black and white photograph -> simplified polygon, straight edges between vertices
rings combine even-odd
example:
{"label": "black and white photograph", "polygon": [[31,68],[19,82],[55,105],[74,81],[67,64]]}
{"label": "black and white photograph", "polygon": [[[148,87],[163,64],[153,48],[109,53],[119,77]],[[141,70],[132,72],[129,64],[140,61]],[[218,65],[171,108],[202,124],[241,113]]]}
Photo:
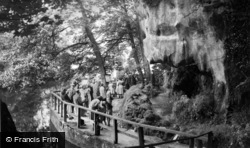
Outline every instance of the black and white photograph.
{"label": "black and white photograph", "polygon": [[250,0],[0,0],[0,148],[141,148],[250,148]]}

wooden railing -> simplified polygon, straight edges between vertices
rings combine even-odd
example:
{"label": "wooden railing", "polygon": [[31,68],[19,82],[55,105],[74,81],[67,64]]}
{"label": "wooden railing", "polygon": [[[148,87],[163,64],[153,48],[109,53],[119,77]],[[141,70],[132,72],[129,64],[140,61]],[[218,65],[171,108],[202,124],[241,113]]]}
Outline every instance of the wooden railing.
{"label": "wooden railing", "polygon": [[[59,114],[60,114],[64,121],[65,122],[67,122],[67,107],[69,104],[70,108],[76,108],[78,109],[77,122],[77,127],[80,128],[83,126],[84,122],[82,118],[81,119],[81,114],[82,110],[89,111],[94,114],[94,132],[96,136],[100,136],[100,127],[113,131],[114,137],[113,141],[115,145],[116,144],[118,143],[118,132],[128,135],[124,131],[118,128],[118,122],[116,121],[121,121],[132,125],[136,127],[137,127],[138,136],[138,140],[139,146],[132,146],[127,148],[141,148],[148,147],[150,148],[159,145],[176,142],[178,141],[189,140],[189,148],[194,148],[195,144],[195,139],[197,148],[203,148],[203,144],[206,143],[206,147],[209,148],[213,148],[213,134],[214,133],[210,132],[200,135],[195,135],[188,133],[173,130],[164,128],[165,127],[158,127],[134,122],[124,119],[120,118],[116,116],[112,116],[107,114],[78,105],[67,102],[61,99],[61,97],[54,92],[51,93],[51,98],[52,108]],[[167,133],[176,134],[187,137],[189,137],[181,139],[168,141],[157,143],[145,145],[144,134],[144,129],[148,129]],[[107,117],[113,120],[113,127],[111,127],[101,124],[98,120],[100,115],[103,116]]]}

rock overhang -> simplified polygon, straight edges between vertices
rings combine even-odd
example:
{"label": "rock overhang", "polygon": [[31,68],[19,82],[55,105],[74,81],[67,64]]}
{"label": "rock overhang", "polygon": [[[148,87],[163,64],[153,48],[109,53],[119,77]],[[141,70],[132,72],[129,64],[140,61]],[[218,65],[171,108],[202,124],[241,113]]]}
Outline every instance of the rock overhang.
{"label": "rock overhang", "polygon": [[144,52],[147,59],[152,62],[157,61],[165,62],[171,66],[177,66],[185,60],[193,58],[201,70],[204,70],[204,64],[210,70],[212,71],[216,81],[226,83],[224,68],[224,58],[225,54],[223,41],[217,38],[214,26],[212,26],[209,22],[212,15],[204,6],[200,1],[194,0],[159,0],[155,1],[151,0],[140,0],[138,4],[138,13],[140,17],[140,22],[141,28],[145,35],[143,42],[144,44]]}

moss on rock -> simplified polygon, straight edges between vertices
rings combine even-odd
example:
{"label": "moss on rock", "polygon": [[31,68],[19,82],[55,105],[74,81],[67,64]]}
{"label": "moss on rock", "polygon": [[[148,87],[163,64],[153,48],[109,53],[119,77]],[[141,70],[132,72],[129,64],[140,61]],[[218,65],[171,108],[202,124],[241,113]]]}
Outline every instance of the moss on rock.
{"label": "moss on rock", "polygon": [[[151,103],[149,98],[142,90],[140,85],[134,85],[136,86],[132,86],[124,95],[124,100],[123,100],[119,114],[121,117],[128,120],[146,124],[153,125],[158,121],[161,119],[158,115],[154,114],[152,107],[152,103]],[[127,126],[129,125],[123,124],[123,126]]]}

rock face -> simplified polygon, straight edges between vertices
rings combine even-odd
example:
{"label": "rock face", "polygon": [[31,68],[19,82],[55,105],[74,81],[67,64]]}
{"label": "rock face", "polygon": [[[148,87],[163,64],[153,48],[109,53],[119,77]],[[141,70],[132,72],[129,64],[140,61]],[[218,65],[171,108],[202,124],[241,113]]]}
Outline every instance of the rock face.
{"label": "rock face", "polygon": [[149,99],[147,95],[145,94],[146,90],[145,91],[140,88],[140,85],[133,85],[124,95],[124,99],[121,106],[120,113],[119,113],[122,118],[132,121],[141,123],[153,125],[157,125],[156,122],[157,122],[161,119],[160,118],[159,116],[154,114],[152,108],[152,104]]}
{"label": "rock face", "polygon": [[225,53],[223,47],[223,42],[216,37],[215,31],[214,27],[209,24],[209,20],[213,12],[214,13],[220,13],[223,11],[204,12],[210,10],[205,8],[202,4],[197,1],[193,0],[160,0],[154,1],[146,0],[142,0],[138,9],[141,15],[141,27],[145,33],[146,37],[143,42],[144,42],[145,53],[148,60],[153,60],[155,61],[160,60],[164,60],[170,64],[176,66],[180,65],[185,60],[192,58],[199,66],[201,70],[208,68],[212,70],[214,76],[217,81],[226,82],[225,78],[224,67],[223,62]]}
{"label": "rock face", "polygon": [[0,100],[1,102],[1,119],[0,117],[1,123],[1,130],[0,132],[17,132],[16,127],[9,111],[6,104]]}
{"label": "rock face", "polygon": [[[240,46],[235,46],[231,43],[237,42],[236,45],[243,44],[238,41],[233,41],[236,39],[229,37],[235,33],[232,28],[240,24],[232,24],[236,22],[231,22],[225,17],[230,17],[236,19],[230,11],[234,9],[235,12],[239,11],[243,11],[242,7],[249,7],[244,5],[244,2],[246,2],[233,0],[231,4],[224,0],[138,0],[138,5],[137,9],[140,17],[140,25],[145,37],[143,41],[144,45],[144,52],[148,60],[152,63],[162,63],[165,67],[167,71],[165,81],[167,89],[173,92],[178,91],[184,92],[189,97],[195,96],[201,92],[207,91],[213,94],[216,104],[216,110],[219,112],[225,111],[229,104],[228,99],[230,96],[229,92],[234,92],[233,88],[242,81],[245,81],[240,72],[235,72],[237,65],[232,69],[229,67],[233,66],[232,61],[237,62],[229,58],[237,59],[229,54],[237,54]],[[249,50],[242,47],[246,54],[249,54]],[[237,63],[245,63],[242,59],[238,59]],[[242,33],[241,40],[248,37]],[[245,57],[245,61],[250,61],[249,57]],[[245,19],[239,21],[246,22],[250,22]],[[249,73],[244,72],[247,76],[249,78]],[[244,44],[244,46],[249,46],[248,44]],[[232,77],[237,74],[237,76]]]}

